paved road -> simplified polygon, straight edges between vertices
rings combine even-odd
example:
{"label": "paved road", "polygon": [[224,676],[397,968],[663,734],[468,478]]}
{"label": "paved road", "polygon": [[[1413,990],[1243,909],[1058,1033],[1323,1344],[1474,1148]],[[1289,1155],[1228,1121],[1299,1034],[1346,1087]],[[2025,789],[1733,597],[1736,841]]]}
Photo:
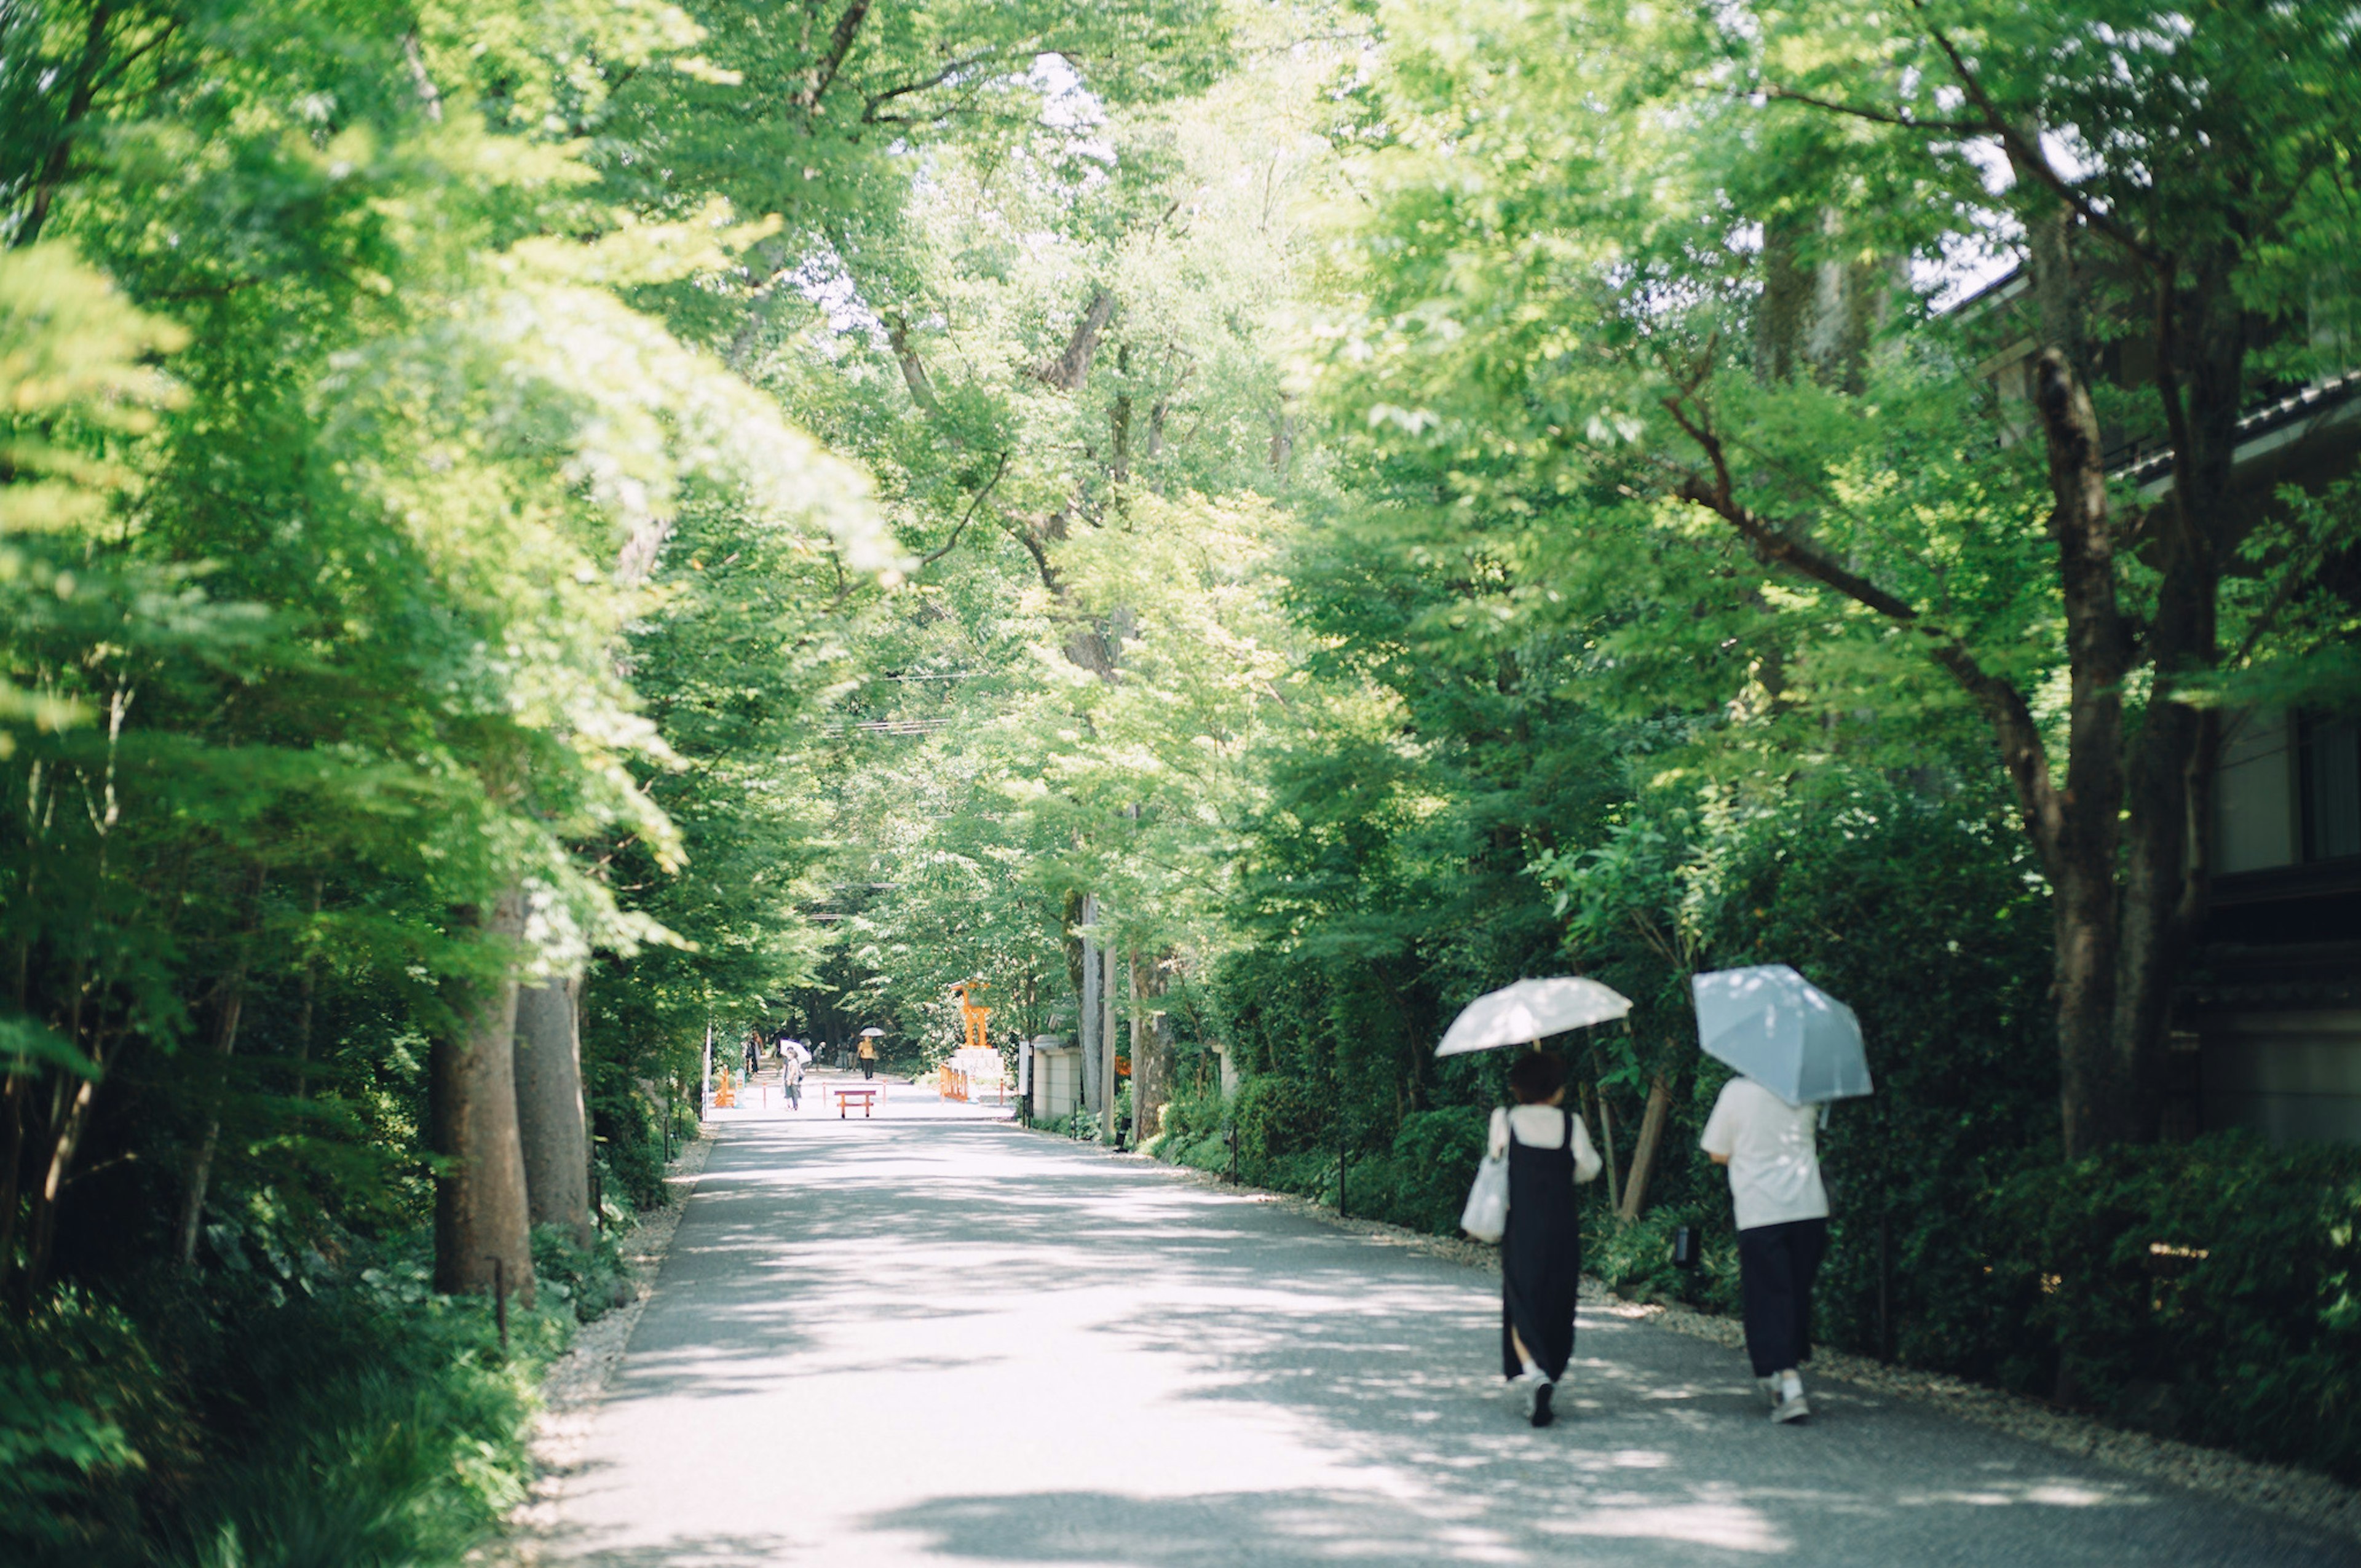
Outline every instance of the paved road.
{"label": "paved road", "polygon": [[563,1504],[553,1557],[620,1568],[720,1564],[1121,1564],[1147,1568],[1585,1564],[2004,1565],[2354,1563],[2361,1552],[2269,1518],[2141,1481],[1911,1405],[1823,1383],[1808,1426],[1771,1429],[1735,1354],[1642,1324],[1585,1313],[1566,1420],[1538,1432],[1510,1416],[1497,1376],[1497,1288],[1488,1277],[1091,1150],[972,1118],[914,1095],[868,1121],[750,1110],[725,1124]]}

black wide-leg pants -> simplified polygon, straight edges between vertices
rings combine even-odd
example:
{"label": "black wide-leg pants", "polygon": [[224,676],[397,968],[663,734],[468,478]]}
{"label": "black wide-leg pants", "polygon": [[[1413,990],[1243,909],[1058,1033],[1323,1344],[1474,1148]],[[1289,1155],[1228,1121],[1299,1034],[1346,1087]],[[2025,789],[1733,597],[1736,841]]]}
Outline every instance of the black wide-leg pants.
{"label": "black wide-leg pants", "polygon": [[1828,1243],[1828,1220],[1816,1218],[1744,1229],[1738,1232],[1743,1321],[1747,1348],[1757,1377],[1801,1366],[1810,1356],[1809,1314],[1814,1282]]}

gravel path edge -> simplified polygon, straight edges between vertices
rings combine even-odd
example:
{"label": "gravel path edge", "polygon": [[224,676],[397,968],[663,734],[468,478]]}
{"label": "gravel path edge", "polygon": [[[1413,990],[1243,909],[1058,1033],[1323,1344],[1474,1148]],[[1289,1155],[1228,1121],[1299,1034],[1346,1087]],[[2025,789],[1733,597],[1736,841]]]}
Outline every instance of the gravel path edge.
{"label": "gravel path edge", "polygon": [[558,1509],[611,1375],[622,1358],[649,1300],[676,1227],[717,1141],[714,1129],[702,1129],[666,1167],[663,1179],[670,1197],[665,1206],[640,1219],[620,1247],[631,1274],[632,1299],[578,1329],[566,1354],[551,1365],[541,1385],[542,1404],[530,1442],[535,1475],[526,1497],[510,1515],[508,1533],[474,1561],[501,1568],[532,1568],[542,1561],[541,1543],[557,1522]]}

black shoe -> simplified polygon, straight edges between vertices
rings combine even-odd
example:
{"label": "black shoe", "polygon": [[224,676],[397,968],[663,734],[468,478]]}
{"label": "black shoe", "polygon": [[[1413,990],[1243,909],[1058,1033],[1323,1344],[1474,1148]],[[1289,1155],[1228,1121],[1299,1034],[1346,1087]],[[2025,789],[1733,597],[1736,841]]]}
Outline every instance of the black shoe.
{"label": "black shoe", "polygon": [[1554,1418],[1553,1408],[1554,1383],[1543,1382],[1533,1392],[1530,1420],[1534,1428],[1544,1428],[1553,1424]]}

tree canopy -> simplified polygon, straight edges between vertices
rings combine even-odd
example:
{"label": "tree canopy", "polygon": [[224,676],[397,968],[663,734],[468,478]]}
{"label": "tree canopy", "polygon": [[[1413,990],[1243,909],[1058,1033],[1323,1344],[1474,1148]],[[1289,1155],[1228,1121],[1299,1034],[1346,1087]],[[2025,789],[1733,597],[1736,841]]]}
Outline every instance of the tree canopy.
{"label": "tree canopy", "polygon": [[[1431,1056],[1458,1006],[1520,975],[1595,972],[1635,998],[1631,1029],[1570,1044],[1630,1216],[1700,1190],[1680,1160],[1632,1157],[1712,1085],[1686,1013],[1689,974],[1740,961],[1804,962],[1863,1007],[1889,1092],[1842,1146],[1891,1193],[1878,1234],[2015,1168],[2159,1135],[2169,1005],[2208,909],[2210,792],[2228,716],[2254,705],[2350,712],[2360,517],[2346,455],[2256,480],[2239,422],[2276,398],[2347,386],[2361,302],[2361,32],[2305,9],[1836,0],[1673,8],[1518,0],[686,0],[391,6],[256,0],[27,0],[0,21],[0,1292],[36,1337],[104,1299],[156,1335],[171,1291],[220,1300],[259,1248],[279,1296],[431,1257],[433,1294],[533,1286],[551,1225],[579,1242],[598,1214],[541,1175],[555,1159],[650,1205],[712,1039],[885,1030],[889,1058],[915,1070],[957,1043],[951,985],[982,980],[994,1043],[1099,1034],[1085,1001],[1111,975],[1130,1085],[1104,1084],[1077,1129],[1190,1147],[1227,1117],[1273,1160],[1347,1146],[1394,1162],[1398,1212],[1417,1218],[1498,1090],[1496,1063]],[[123,1519],[93,1503],[42,1550],[123,1546]],[[133,1475],[102,1442],[45,1453],[43,1475]],[[91,1382],[58,1398],[116,1431],[137,1402]]]}

